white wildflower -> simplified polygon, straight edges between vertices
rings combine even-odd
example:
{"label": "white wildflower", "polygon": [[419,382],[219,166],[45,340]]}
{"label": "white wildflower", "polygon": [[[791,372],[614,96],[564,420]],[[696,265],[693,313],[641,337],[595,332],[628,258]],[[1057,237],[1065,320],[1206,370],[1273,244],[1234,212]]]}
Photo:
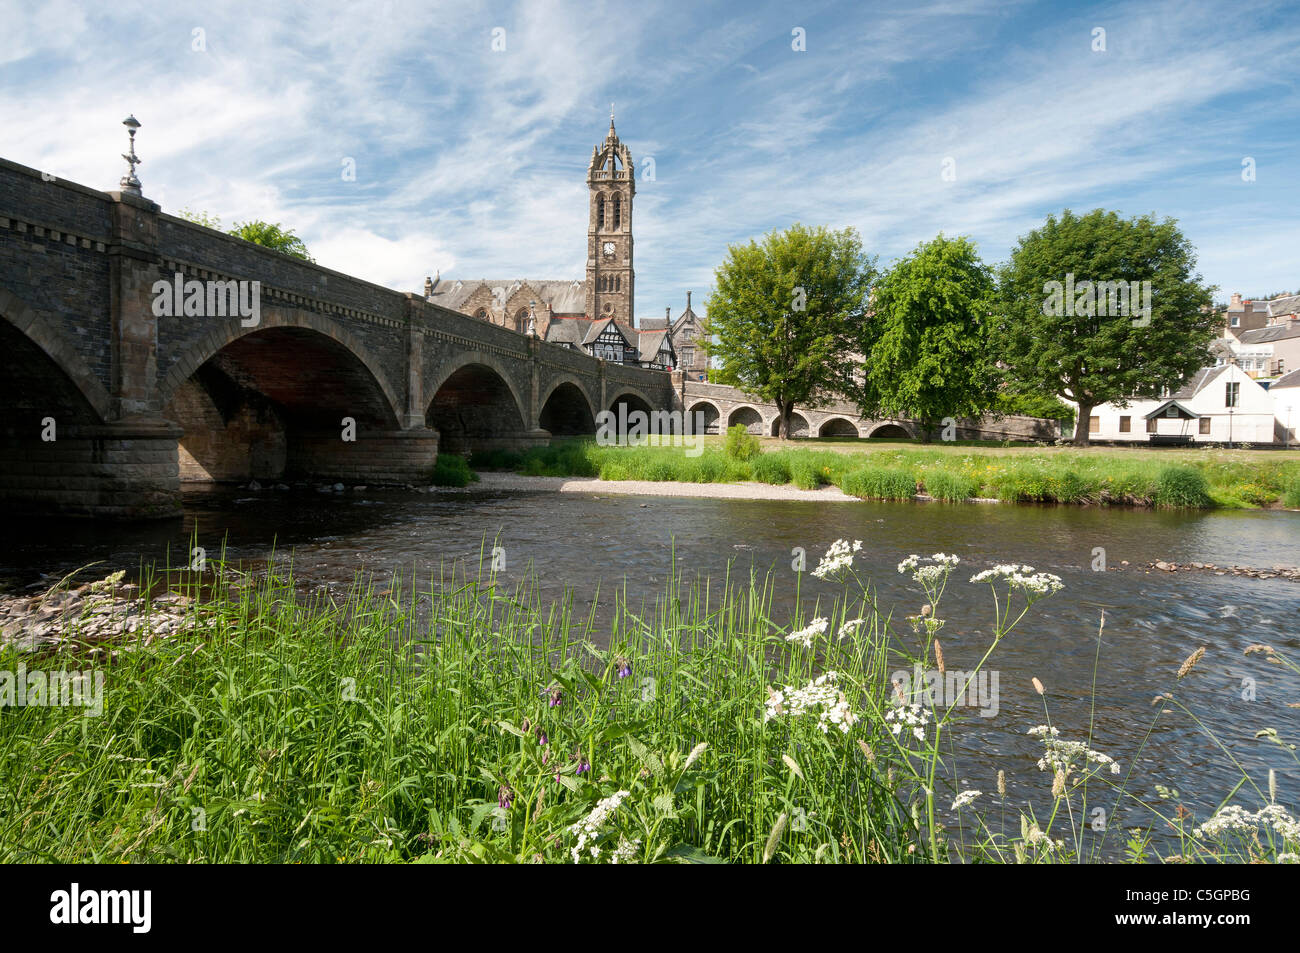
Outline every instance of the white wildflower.
{"label": "white wildflower", "polygon": [[973,583],[987,582],[993,584],[1000,580],[1004,580],[1010,588],[1018,588],[1031,596],[1049,595],[1064,588],[1062,581],[1059,576],[1044,572],[1037,572],[1032,566],[1021,564],[1002,564],[975,574],[970,580]]}
{"label": "white wildflower", "polygon": [[919,704],[896,704],[885,714],[885,722],[895,736],[899,737],[906,727],[918,741],[925,741],[925,729],[932,717],[930,710]]}
{"label": "white wildflower", "polygon": [[856,618],[845,622],[838,630],[838,639],[842,641],[847,637],[855,635],[857,631],[866,620],[862,618]]}
{"label": "white wildflower", "polygon": [[846,539],[838,539],[832,544],[821,558],[817,567],[813,570],[812,575],[821,579],[843,579],[851,569],[853,561],[853,554],[861,550],[862,540],[855,540],[851,543]]}
{"label": "white wildflower", "polygon": [[1288,841],[1300,841],[1300,824],[1281,805],[1270,804],[1254,814],[1237,805],[1228,805],[1222,808],[1209,820],[1194,830],[1196,837],[1215,837],[1229,833],[1254,833],[1260,826],[1271,827],[1276,834]]}
{"label": "white wildflower", "polygon": [[[586,846],[598,837],[610,817],[618,808],[622,801],[630,792],[626,790],[621,790],[599,801],[587,817],[570,826],[569,831],[577,835],[577,842],[570,852],[574,862],[579,862],[581,853]],[[589,849],[593,857],[599,857],[599,850],[593,842]]]}
{"label": "white wildflower", "polygon": [[1044,756],[1037,762],[1040,770],[1055,773],[1062,770],[1068,775],[1074,768],[1077,761],[1082,766],[1092,764],[1109,769],[1112,774],[1116,775],[1120,774],[1120,765],[1110,756],[1090,748],[1084,743],[1059,739],[1059,732],[1055,727],[1038,726],[1027,733],[1041,738],[1046,749]]}
{"label": "white wildflower", "polygon": [[829,625],[829,620],[823,616],[815,619],[807,626],[786,636],[786,641],[797,643],[807,648],[811,647],[815,638],[826,633]]}
{"label": "white wildflower", "polygon": [[826,734],[832,726],[846,734],[859,717],[852,711],[844,694],[837,686],[838,674],[830,671],[810,682],[800,690],[786,685],[784,691],[769,690],[764,721],[768,721],[780,715],[787,715],[792,718],[806,714],[817,715],[819,729]]}
{"label": "white wildflower", "polygon": [[959,793],[952,803],[952,810],[959,810],[973,802],[977,798],[982,796],[982,792],[975,790],[967,790]]}

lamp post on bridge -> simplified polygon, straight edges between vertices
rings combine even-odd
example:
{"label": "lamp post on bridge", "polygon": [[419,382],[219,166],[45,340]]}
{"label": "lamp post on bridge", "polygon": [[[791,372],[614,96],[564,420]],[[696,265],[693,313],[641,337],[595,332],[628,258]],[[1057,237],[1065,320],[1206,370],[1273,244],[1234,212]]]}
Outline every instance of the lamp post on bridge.
{"label": "lamp post on bridge", "polygon": [[122,177],[119,184],[122,191],[136,195],[142,195],[142,185],[135,173],[135,166],[143,161],[135,154],[134,145],[135,134],[141,124],[133,115],[129,115],[122,124],[128,128],[130,138],[129,153],[121,155],[128,163],[128,174]]}

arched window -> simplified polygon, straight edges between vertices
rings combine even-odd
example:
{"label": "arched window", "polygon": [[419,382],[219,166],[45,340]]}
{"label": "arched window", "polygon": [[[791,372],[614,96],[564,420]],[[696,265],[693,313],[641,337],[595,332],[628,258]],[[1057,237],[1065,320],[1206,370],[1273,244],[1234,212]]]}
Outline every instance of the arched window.
{"label": "arched window", "polygon": [[474,317],[483,320],[488,320],[488,315],[486,309],[482,308],[478,308],[474,314]]}
{"label": "arched window", "polygon": [[520,309],[516,315],[516,321],[517,329],[521,330],[526,327],[528,319],[528,313],[527,309]]}
{"label": "arched window", "polygon": [[621,195],[616,194],[613,198],[613,228],[618,229],[621,225]]}
{"label": "arched window", "polygon": [[615,291],[621,291],[621,276],[615,276]]}
{"label": "arched window", "polygon": [[597,195],[596,220],[596,227],[599,229],[604,227],[606,211],[605,210],[605,198],[603,194]]}

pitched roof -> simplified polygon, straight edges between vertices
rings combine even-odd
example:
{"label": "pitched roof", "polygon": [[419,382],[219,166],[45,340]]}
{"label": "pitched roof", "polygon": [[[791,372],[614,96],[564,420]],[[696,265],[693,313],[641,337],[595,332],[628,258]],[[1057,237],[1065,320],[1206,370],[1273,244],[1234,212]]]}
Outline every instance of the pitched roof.
{"label": "pitched roof", "polygon": [[671,341],[668,329],[653,329],[649,330],[640,330],[638,336],[638,356],[641,361],[651,363],[656,362],[661,348],[666,340],[671,350]]}
{"label": "pitched roof", "polygon": [[1187,400],[1193,397],[1214,380],[1229,369],[1229,365],[1225,364],[1220,366],[1203,368],[1189,379],[1176,391],[1170,396],[1173,400]]}
{"label": "pitched roof", "polygon": [[1242,333],[1239,338],[1243,343],[1252,344],[1267,343],[1275,341],[1300,337],[1300,322],[1288,322],[1269,325]]}
{"label": "pitched roof", "polygon": [[1164,416],[1167,408],[1171,407],[1175,407],[1180,411],[1182,416],[1189,419],[1198,419],[1201,415],[1196,413],[1175,399],[1167,399],[1150,412],[1144,415],[1144,419],[1149,419],[1159,416]]}
{"label": "pitched roof", "polygon": [[585,282],[576,280],[502,279],[459,280],[450,278],[440,278],[428,299],[452,310],[460,310],[461,305],[474,293],[484,287],[491,289],[498,300],[504,301],[516,293],[520,288],[529,287],[535,290],[539,305],[549,304],[553,313],[567,315],[582,315],[585,310]]}
{"label": "pitched roof", "polygon": [[545,338],[548,342],[581,345],[590,322],[585,318],[558,317],[552,319],[547,326]]}
{"label": "pitched roof", "polygon": [[1289,372],[1271,383],[1268,389],[1271,391],[1280,388],[1300,387],[1300,369]]}
{"label": "pitched roof", "polygon": [[1300,294],[1280,296],[1269,301],[1268,306],[1270,315],[1277,316],[1281,315],[1294,314],[1300,311]]}

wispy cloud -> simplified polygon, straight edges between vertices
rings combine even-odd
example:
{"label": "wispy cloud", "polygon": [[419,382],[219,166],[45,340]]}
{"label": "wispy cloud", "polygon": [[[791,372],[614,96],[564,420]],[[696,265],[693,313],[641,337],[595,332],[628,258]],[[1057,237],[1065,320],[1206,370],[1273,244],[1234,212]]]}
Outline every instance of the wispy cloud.
{"label": "wispy cloud", "polygon": [[[420,288],[424,275],[582,277],[585,257],[586,164],[616,102],[619,131],[639,161],[654,156],[656,177],[639,183],[636,210],[638,313],[654,316],[695,288],[698,304],[727,245],[797,221],[859,228],[869,248],[887,261],[940,231],[973,235],[989,260],[1004,259],[1017,237],[1063,206],[1176,216],[1200,251],[1202,272],[1214,284],[1255,293],[1294,287],[1300,164],[1290,63],[1300,35],[1300,17],[1283,5],[1222,3],[1112,3],[1062,9],[1052,4],[971,3],[813,6],[643,3],[589,3],[304,5],[289,12],[257,4],[213,4],[189,12],[126,2],[101,11],[77,4],[0,2],[0,122],[9,133],[2,155],[94,187],[112,188],[122,172],[123,116],[138,116],[145,192],[173,212],[186,205],[234,220],[266,218],[295,228],[323,264],[408,291]],[[1242,156],[1257,160],[1257,181],[1240,180]],[[805,30],[807,51],[791,49],[793,28]],[[1106,51],[1091,49],[1096,26],[1106,30]],[[340,174],[347,160],[356,164],[355,182]],[[940,176],[951,158],[955,181]]]}

